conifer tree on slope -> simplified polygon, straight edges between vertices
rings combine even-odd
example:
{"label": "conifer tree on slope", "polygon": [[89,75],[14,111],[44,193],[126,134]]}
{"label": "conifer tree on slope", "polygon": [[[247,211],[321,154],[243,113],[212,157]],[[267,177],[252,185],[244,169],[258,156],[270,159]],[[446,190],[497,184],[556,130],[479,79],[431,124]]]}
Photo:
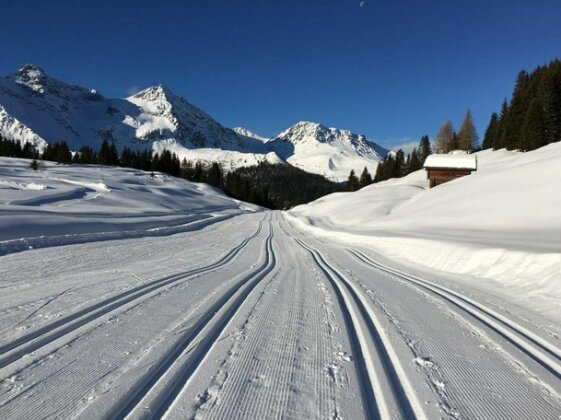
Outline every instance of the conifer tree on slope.
{"label": "conifer tree on slope", "polygon": [[544,116],[543,108],[538,98],[534,98],[532,101],[526,114],[522,126],[522,133],[520,147],[523,150],[530,150],[538,148],[547,144],[548,143],[546,138],[547,126],[546,120]]}
{"label": "conifer tree on slope", "polygon": [[421,168],[422,167],[426,159],[432,152],[430,141],[428,135],[425,135],[421,138],[418,150],[418,155],[420,163]]}
{"label": "conifer tree on slope", "polygon": [[435,148],[437,153],[447,153],[453,149],[454,143],[454,129],[452,124],[450,121],[446,121],[442,126],[439,131],[435,139]]}
{"label": "conifer tree on slope", "polygon": [[462,150],[468,151],[468,152],[477,148],[478,136],[473,119],[472,114],[470,109],[468,108],[459,132],[457,133],[458,148]]}
{"label": "conifer tree on slope", "polygon": [[555,59],[544,72],[539,83],[538,93],[537,94],[541,102],[544,122],[545,122],[546,128],[544,135],[546,140],[539,142],[540,146],[548,143],[561,141],[561,61]]}
{"label": "conifer tree on slope", "polygon": [[395,159],[395,165],[391,174],[391,178],[399,178],[405,175],[406,168],[405,155],[402,149],[400,149],[396,152]]}
{"label": "conifer tree on slope", "polygon": [[371,184],[373,182],[372,177],[367,168],[368,167],[365,167],[361,175],[360,180],[360,187],[364,187]]}
{"label": "conifer tree on slope", "polygon": [[495,111],[492,115],[488,126],[485,133],[483,143],[482,145],[483,149],[495,148],[498,145],[500,132],[499,117]]}
{"label": "conifer tree on slope", "polygon": [[499,149],[505,147],[507,147],[508,141],[506,133],[506,127],[510,112],[509,106],[507,100],[505,99],[502,104],[501,109],[499,120],[499,134],[496,145],[494,145],[494,149]]}
{"label": "conifer tree on slope", "polygon": [[408,174],[409,173],[414,172],[422,168],[422,165],[418,157],[419,153],[415,148],[408,157],[407,164],[407,169],[406,173]]}
{"label": "conifer tree on slope", "polygon": [[350,191],[356,191],[359,187],[359,180],[357,176],[356,175],[354,170],[351,170],[348,179],[347,185],[347,189]]}

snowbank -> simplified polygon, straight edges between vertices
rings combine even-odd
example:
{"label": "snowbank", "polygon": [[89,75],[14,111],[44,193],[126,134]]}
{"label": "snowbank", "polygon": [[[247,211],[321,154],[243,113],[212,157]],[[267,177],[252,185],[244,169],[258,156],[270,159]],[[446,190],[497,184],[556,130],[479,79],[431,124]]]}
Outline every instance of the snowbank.
{"label": "snowbank", "polygon": [[472,276],[476,278],[489,280],[530,304],[540,302],[548,312],[558,312],[561,299],[561,149],[561,143],[555,143],[532,152],[524,153],[486,150],[478,153],[478,171],[468,176],[428,190],[425,171],[419,171],[401,179],[396,179],[369,186],[355,193],[340,193],[327,196],[310,204],[293,209],[290,213],[299,225],[333,239],[360,243],[408,264],[415,264],[446,272]]}
{"label": "snowbank", "polygon": [[158,173],[152,178],[149,173],[132,169],[85,165],[61,166],[46,162],[44,170],[34,171],[29,168],[29,159],[0,158],[0,255],[31,248],[143,236],[159,236],[188,231],[248,211],[257,211],[259,207],[237,201],[206,185],[193,183]]}

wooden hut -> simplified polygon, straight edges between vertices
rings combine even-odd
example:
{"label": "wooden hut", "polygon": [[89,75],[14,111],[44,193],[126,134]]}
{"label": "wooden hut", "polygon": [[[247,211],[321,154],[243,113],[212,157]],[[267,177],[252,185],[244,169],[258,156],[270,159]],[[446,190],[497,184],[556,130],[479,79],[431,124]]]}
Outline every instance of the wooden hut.
{"label": "wooden hut", "polygon": [[430,188],[455,179],[468,175],[477,170],[477,155],[470,155],[462,151],[455,151],[448,154],[435,154],[428,156],[424,164],[424,168],[426,169]]}

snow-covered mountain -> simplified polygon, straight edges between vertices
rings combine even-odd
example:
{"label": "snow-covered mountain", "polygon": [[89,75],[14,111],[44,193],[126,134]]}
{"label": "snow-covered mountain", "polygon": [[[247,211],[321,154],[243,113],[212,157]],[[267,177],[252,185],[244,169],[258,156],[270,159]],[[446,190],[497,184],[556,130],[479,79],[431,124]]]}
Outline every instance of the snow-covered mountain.
{"label": "snow-covered mountain", "polygon": [[268,142],[271,139],[262,136],[251,131],[243,127],[234,127],[233,130],[234,131],[240,136],[245,137],[251,139],[257,140],[264,143]]}
{"label": "snow-covered mountain", "polygon": [[45,141],[66,140],[73,149],[86,145],[96,146],[104,139],[114,141],[120,146],[150,147],[154,141],[173,139],[186,148],[211,147],[242,151],[245,145],[233,130],[223,127],[211,117],[162,85],[148,88],[126,99],[108,99],[93,90],[73,85],[50,77],[38,66],[26,65],[13,74],[0,80],[0,103],[3,113],[0,125],[0,133],[8,138],[31,141],[38,147],[42,147]]}
{"label": "snow-covered mountain", "polygon": [[296,124],[283,132],[268,142],[269,148],[289,163],[310,172],[321,174],[331,179],[340,180],[345,180],[348,176],[351,169],[360,172],[366,166],[371,173],[375,173],[377,165],[384,157],[388,151],[380,146],[367,140],[364,135],[353,134],[349,131],[325,127],[318,123],[302,121]]}
{"label": "snow-covered mountain", "polygon": [[360,171],[366,166],[372,173],[387,151],[368,140],[363,136],[313,123],[301,122],[270,140],[241,127],[231,129],[223,126],[207,114],[162,85],[150,87],[125,99],[106,98],[96,91],[52,78],[36,65],[25,65],[13,74],[0,79],[0,135],[6,138],[31,143],[41,150],[49,142],[65,140],[74,151],[86,145],[98,148],[103,140],[113,141],[121,149],[126,146],[135,149],[150,148],[155,151],[170,149],[183,158],[206,161],[218,161],[230,170],[264,161],[275,163],[288,162],[306,171],[321,174],[335,180],[345,180],[351,168]]}

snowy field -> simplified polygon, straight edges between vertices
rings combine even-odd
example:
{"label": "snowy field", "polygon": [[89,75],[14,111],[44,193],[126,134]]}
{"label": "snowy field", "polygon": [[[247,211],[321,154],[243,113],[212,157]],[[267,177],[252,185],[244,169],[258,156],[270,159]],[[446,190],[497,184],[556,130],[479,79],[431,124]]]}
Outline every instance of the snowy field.
{"label": "snowy field", "polygon": [[532,310],[541,312],[561,321],[561,143],[554,143],[535,151],[525,153],[486,150],[478,153],[478,170],[471,175],[432,189],[427,188],[426,172],[422,170],[400,179],[394,179],[369,186],[355,193],[338,193],[322,198],[311,204],[295,208],[289,213],[298,226],[334,241],[364,245],[388,257],[413,267],[424,267],[430,271],[436,270],[455,275],[486,288],[491,292],[504,293]]}
{"label": "snowy field", "polygon": [[204,184],[196,184],[157,173],[152,178],[149,173],[132,169],[88,165],[72,166],[60,166],[46,161],[42,170],[32,172],[26,159],[0,158],[0,255],[29,248],[132,237],[164,235],[188,230],[236,215],[259,207],[232,199],[217,193],[215,189]]}
{"label": "snowy field", "polygon": [[[555,163],[560,149],[553,147],[521,156],[506,152],[482,152],[478,174],[428,191],[420,173],[392,183],[399,186],[390,190],[386,182],[351,195],[335,195],[289,213],[265,211],[234,201],[206,186],[132,170],[77,166],[50,166],[40,174],[30,171],[25,160],[2,159],[0,163],[0,221],[3,251],[0,261],[0,409],[1,419],[70,418],[271,419],[367,419],[558,419],[561,412],[561,324],[552,309],[531,308],[519,293],[508,291],[500,272],[486,284],[477,276],[476,267],[464,273],[407,260],[390,241],[429,241],[455,253],[456,247],[494,247],[536,256],[559,253],[550,201],[531,206],[537,212],[535,228],[523,224],[518,231],[499,233],[517,218],[505,213],[509,205],[495,207],[509,192],[496,187],[502,174],[512,180],[520,172],[530,173],[538,161],[542,171],[548,171],[548,155]],[[466,205],[469,184],[488,176],[488,188],[477,192],[493,203]],[[450,215],[416,224],[412,204],[417,200],[421,214],[434,213],[439,206],[439,191],[449,197],[441,211]],[[462,203],[470,213],[471,230],[465,222],[454,225],[463,240],[454,236],[450,221]],[[519,185],[519,195],[541,197],[537,181],[531,192]],[[534,279],[539,290],[544,283],[539,275]],[[495,229],[485,235],[476,232],[486,227]],[[486,213],[485,208],[494,204],[496,213]],[[334,209],[327,218],[322,206]],[[362,224],[356,228],[349,215]],[[437,230],[441,236],[426,238]]]}

